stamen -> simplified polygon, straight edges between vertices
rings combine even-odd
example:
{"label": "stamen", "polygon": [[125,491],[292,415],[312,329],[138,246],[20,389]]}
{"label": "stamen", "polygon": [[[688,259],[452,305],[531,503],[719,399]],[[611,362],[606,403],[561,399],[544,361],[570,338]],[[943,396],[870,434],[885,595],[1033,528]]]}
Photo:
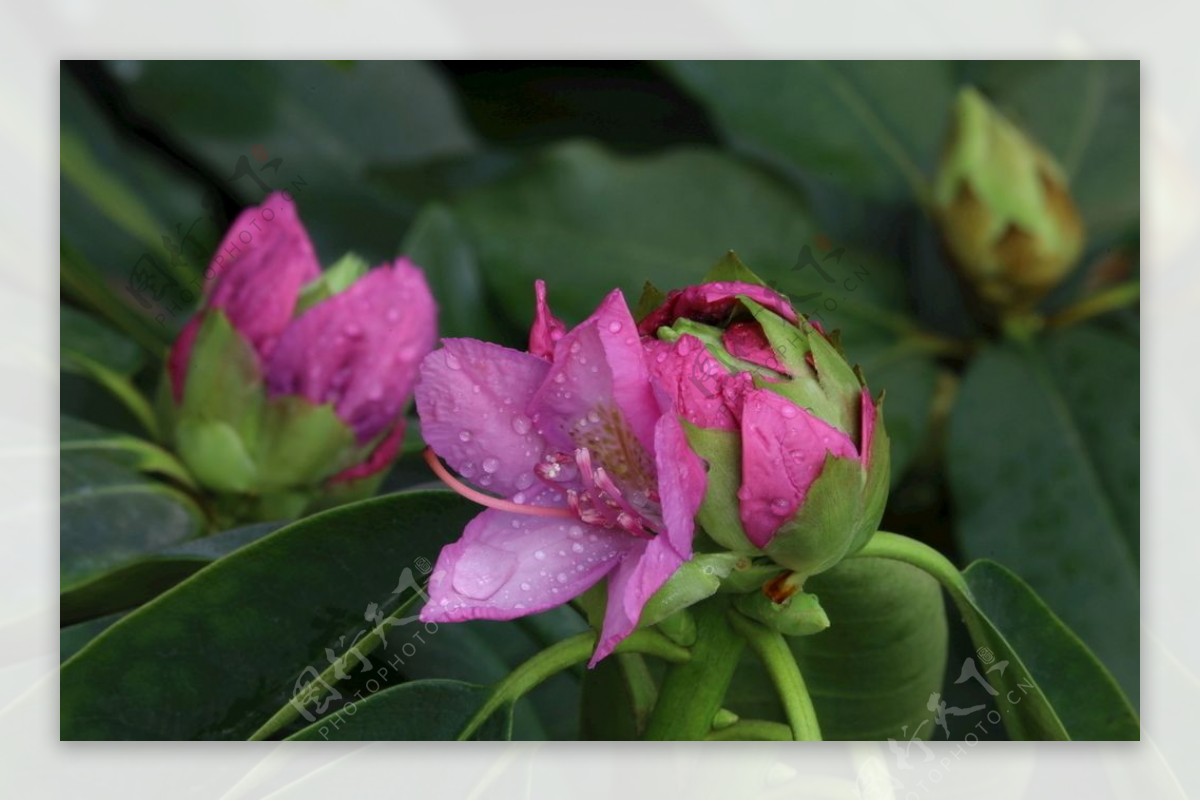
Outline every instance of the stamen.
{"label": "stamen", "polygon": [[537,506],[517,503],[481,492],[459,481],[444,467],[432,449],[428,446],[423,453],[426,462],[437,476],[450,488],[462,496],[483,506],[507,512],[547,517],[557,517],[574,519],[575,515],[567,508]]}

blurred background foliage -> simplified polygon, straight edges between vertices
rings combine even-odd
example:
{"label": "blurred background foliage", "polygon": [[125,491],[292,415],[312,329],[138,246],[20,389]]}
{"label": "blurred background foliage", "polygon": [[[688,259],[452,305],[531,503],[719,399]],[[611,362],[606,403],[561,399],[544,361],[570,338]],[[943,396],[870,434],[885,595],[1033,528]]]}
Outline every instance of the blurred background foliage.
{"label": "blurred background foliage", "polygon": [[[1139,237],[1139,72],[1137,62],[769,62],[601,63],[167,62],[64,63],[61,79],[62,613],[64,658],[123,613],[272,527],[213,533],[185,472],[162,446],[142,397],[156,392],[165,349],[193,309],[201,276],[219,236],[238,211],[276,189],[291,191],[325,265],[352,249],[376,263],[406,252],[425,269],[440,306],[442,333],[523,345],[533,308],[532,281],[544,276],[555,312],[575,323],[614,285],[635,301],[646,279],[665,289],[695,282],[729,249],[806,313],[841,331],[848,355],[886,397],[887,425],[893,441],[893,491],[883,526],[931,543],[957,563],[990,556],[1023,577],[1104,662],[1136,705],[1138,696],[1139,324],[1136,304],[1085,317],[1064,310],[1137,278]],[[996,331],[966,295],[924,207],[958,88],[973,85],[1060,161],[1086,225],[1085,255],[1038,311],[1051,325],[1015,338]],[[520,623],[528,653],[581,624],[572,614]],[[575,723],[518,709],[517,727],[528,736],[564,735]],[[470,625],[453,634],[471,653],[493,653],[495,631]],[[426,481],[425,468],[411,454],[396,466],[385,490]],[[451,678],[494,682],[504,666],[489,655]],[[568,673],[533,696],[535,706],[558,703],[581,677]],[[411,678],[448,675],[418,668]]]}

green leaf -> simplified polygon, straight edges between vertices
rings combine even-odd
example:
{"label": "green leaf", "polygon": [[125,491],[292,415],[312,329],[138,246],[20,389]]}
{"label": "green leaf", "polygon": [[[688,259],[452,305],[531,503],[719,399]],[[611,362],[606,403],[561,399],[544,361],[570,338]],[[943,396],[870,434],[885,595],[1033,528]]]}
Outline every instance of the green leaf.
{"label": "green leaf", "polygon": [[1139,454],[1138,349],[1128,338],[1089,325],[1058,332],[1031,346],[1000,345],[983,352],[966,373],[950,422],[947,454],[949,479],[957,520],[957,534],[964,553],[971,558],[990,558],[1011,566],[1101,659],[1131,698],[1137,699],[1139,680],[1139,603],[1138,562]]}
{"label": "green leaf", "polygon": [[[988,560],[981,560],[970,564],[963,574],[978,609],[999,632],[1044,693],[1072,740],[1140,740],[1140,725],[1136,714],[1111,675],[1071,630],[1058,619],[1026,584],[1002,566]],[[1021,677],[1017,675],[1016,690],[1022,692]]]}
{"label": "green leaf", "polygon": [[709,109],[727,140],[746,152],[765,156],[788,169],[834,181],[847,190],[878,199],[899,200],[922,194],[944,132],[954,88],[952,69],[949,63],[932,61],[691,61],[671,63],[667,68]]}
{"label": "green leaf", "polygon": [[79,452],[96,453],[111,461],[143,473],[156,474],[169,478],[186,487],[194,487],[194,482],[184,466],[168,451],[150,442],[63,414],[60,418],[60,455]]}
{"label": "green leaf", "polygon": [[[456,538],[478,508],[449,492],[411,492],[341,507],[291,524],[211,565],[116,623],[63,666],[60,679],[61,739],[223,739],[248,737],[291,699],[296,689],[329,666],[325,648],[340,654],[362,629],[371,603],[380,614],[390,615],[410,594],[397,584],[405,569],[430,565],[441,546]],[[377,669],[400,654],[372,654]],[[402,628],[391,627],[391,638],[399,644]],[[315,701],[304,708],[311,714],[323,711]],[[365,665],[350,664],[346,668],[359,672]]]}
{"label": "green leaf", "polygon": [[136,555],[116,568],[73,586],[60,595],[60,617],[65,622],[88,619],[100,615],[131,609],[155,597],[219,558],[270,533],[280,527],[281,523],[263,523],[233,529]]}
{"label": "green leaf", "polygon": [[[62,454],[60,465],[60,589],[66,595],[102,575],[138,559],[145,554],[199,536],[204,526],[203,516],[188,497],[165,485],[148,480],[136,471],[104,457],[97,452],[67,451]],[[70,605],[63,612],[72,612]]]}
{"label": "green leaf", "polygon": [[66,69],[60,77],[61,106],[60,141],[61,158],[60,203],[63,289],[67,294],[96,311],[148,348],[162,347],[184,321],[200,292],[203,269],[221,231],[213,215],[213,203],[194,180],[164,167],[160,158],[122,139]]}
{"label": "green leaf", "polygon": [[439,328],[442,335],[449,337],[471,337],[491,341],[503,339],[511,334],[503,326],[489,306],[490,294],[484,280],[477,255],[453,212],[443,204],[434,203],[425,207],[406,236],[401,251],[424,269],[433,294],[439,301]]}
{"label": "green leaf", "polygon": [[977,649],[959,665],[950,665],[948,694],[964,685],[989,693],[1001,720],[1011,739],[1036,740],[1096,739],[1136,739],[1139,733],[1136,715],[1113,678],[1089,650],[1017,576],[989,560],[976,561],[961,573],[942,554],[915,540],[879,531],[860,555],[896,560],[918,568],[940,581],[953,600]]}
{"label": "green leaf", "polygon": [[824,738],[878,740],[890,737],[903,741],[914,735],[929,714],[926,706],[932,693],[940,693],[947,650],[947,628],[941,591],[937,581],[919,569],[891,560],[865,557],[845,560],[834,568],[805,582],[804,591],[816,595],[831,621],[829,628],[815,635],[791,639],[792,648],[813,699]]}
{"label": "green leaf", "polygon": [[79,651],[89,642],[109,627],[123,616],[125,612],[119,612],[84,622],[60,628],[60,663],[65,661]]}
{"label": "green leaf", "polygon": [[1083,215],[1090,240],[1105,239],[1137,229],[1140,213],[1140,67],[1138,61],[1067,61],[1001,61],[966,64],[966,77],[979,85],[1000,109],[1057,158],[1071,181],[1071,191]]}
{"label": "green leaf", "polygon": [[360,61],[340,68],[320,61],[143,61],[119,63],[111,70],[128,94],[133,110],[161,127],[222,180],[224,189],[247,204],[260,202],[270,189],[288,190],[297,200],[301,215],[325,263],[353,248],[374,264],[392,256],[421,202],[438,192],[426,182],[406,191],[375,175],[382,168],[393,170],[471,153],[476,143],[444,78],[431,66],[415,62]]}
{"label": "green leaf", "polygon": [[[355,705],[353,713],[347,709],[317,721],[286,739],[294,740],[379,741],[416,741],[454,740],[490,695],[490,688],[454,681],[433,679],[411,682],[384,690]],[[493,715],[472,739],[481,740],[506,740],[511,738],[512,716],[510,706],[506,714]]]}
{"label": "green leaf", "polygon": [[82,355],[118,374],[128,376],[137,372],[145,363],[146,352],[134,342],[87,314],[69,306],[60,304],[60,348],[63,353]]}

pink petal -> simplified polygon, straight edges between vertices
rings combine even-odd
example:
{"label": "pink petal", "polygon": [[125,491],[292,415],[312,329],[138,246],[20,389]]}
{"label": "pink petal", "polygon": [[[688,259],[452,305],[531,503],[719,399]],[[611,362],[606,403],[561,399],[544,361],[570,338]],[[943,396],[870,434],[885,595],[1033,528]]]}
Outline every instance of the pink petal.
{"label": "pink petal", "polygon": [[722,338],[725,349],[735,357],[785,375],[789,372],[778,359],[760,325],[752,321],[741,321],[730,325],[724,332]]}
{"label": "pink petal", "polygon": [[472,520],[458,541],[443,548],[429,582],[429,599],[419,615],[425,622],[457,622],[476,619],[507,620],[540,612],[566,602],[587,590],[613,568],[637,540],[625,534],[564,519],[537,517],[488,509]]}
{"label": "pink petal", "polygon": [[191,353],[203,319],[203,313],[199,313],[189,320],[177,337],[171,348],[168,356],[167,369],[171,384],[172,395],[177,405],[183,401],[185,384],[190,361]]}
{"label": "pink petal", "polygon": [[370,440],[396,420],[412,391],[421,359],[432,349],[436,335],[436,306],[421,271],[403,258],[391,265],[374,268],[344,291],[313,306],[293,322],[282,335],[267,367],[267,386],[271,395],[300,395],[316,403],[333,403],[338,416],[354,429],[361,443]]}
{"label": "pink petal", "polygon": [[876,419],[876,410],[875,405],[868,389],[863,386],[861,394],[861,463],[865,469],[869,465],[871,456],[871,449]]}
{"label": "pink petal", "polygon": [[703,461],[691,450],[684,431],[676,416],[670,412],[669,398],[662,398],[666,411],[656,426],[655,457],[664,531],[656,540],[666,540],[682,560],[691,559],[695,516],[703,500],[707,485],[707,475]]}
{"label": "pink petal", "polygon": [[753,387],[752,377],[748,373],[732,374],[712,356],[698,338],[685,334],[675,344],[651,338],[642,340],[647,363],[651,372],[671,398],[674,411],[693,424],[705,428],[733,431],[739,427],[740,409],[744,392]]}
{"label": "pink petal", "polygon": [[386,436],[371,452],[365,460],[342,471],[331,477],[327,483],[331,485],[349,482],[369,477],[387,468],[394,461],[403,441],[406,424],[402,416]]}
{"label": "pink petal", "polygon": [[235,329],[249,341],[262,360],[269,356],[277,340],[291,320],[301,287],[320,276],[320,267],[312,244],[296,212],[295,204],[281,193],[272,193],[257,207],[247,208],[237,217],[219,246],[208,271],[212,276],[207,285],[207,306],[223,310]]}
{"label": "pink petal", "polygon": [[415,394],[423,438],[456,472],[488,489],[509,497],[534,485],[533,469],[545,451],[545,443],[529,415],[531,399],[545,377],[550,364],[534,355],[471,339],[445,339],[442,348],[426,357],[420,368],[421,375]]}
{"label": "pink petal", "polygon": [[857,450],[847,435],[784,398],[768,390],[755,390],[747,393],[742,418],[742,441],[743,483],[738,493],[741,519],[748,538],[756,547],[764,547],[779,528],[793,516],[803,503],[809,488],[820,474],[827,453],[846,458],[857,458]]}
{"label": "pink petal", "polygon": [[538,279],[535,283],[536,313],[534,322],[531,328],[529,340],[529,353],[548,359],[552,358],[555,344],[562,338],[566,331],[566,325],[551,313],[548,305],[546,287],[544,280]]}
{"label": "pink petal", "polygon": [[605,617],[597,646],[588,666],[593,667],[612,652],[620,642],[635,630],[645,604],[679,567],[684,561],[666,539],[660,536],[650,540],[631,540],[634,544],[609,579]]}
{"label": "pink petal", "polygon": [[646,454],[652,452],[655,425],[661,413],[653,391],[636,328],[622,294],[615,289],[588,319],[560,339],[555,348],[553,365],[542,387],[533,399],[538,421],[551,445],[566,451],[576,446],[580,426],[586,427],[593,416],[607,429],[614,446],[609,454],[600,456],[600,464],[611,466],[608,457],[617,455],[617,430],[631,432]]}
{"label": "pink petal", "polygon": [[798,319],[788,300],[783,296],[766,287],[738,282],[713,282],[670,291],[661,305],[640,322],[639,329],[645,335],[654,336],[660,326],[671,326],[679,317],[707,323],[724,324],[729,316],[739,304],[737,295],[744,295],[793,323]]}

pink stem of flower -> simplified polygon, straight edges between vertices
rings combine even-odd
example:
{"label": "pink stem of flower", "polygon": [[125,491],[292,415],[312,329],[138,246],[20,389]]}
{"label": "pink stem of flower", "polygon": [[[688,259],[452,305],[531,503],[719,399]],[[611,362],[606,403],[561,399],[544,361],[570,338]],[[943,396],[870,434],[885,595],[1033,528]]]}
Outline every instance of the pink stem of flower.
{"label": "pink stem of flower", "polygon": [[518,503],[486,494],[466,485],[453,476],[442,464],[432,449],[427,447],[423,454],[426,462],[437,476],[450,488],[462,496],[487,507],[507,512],[547,517],[575,518],[575,516],[569,509],[556,507],[545,507]]}

